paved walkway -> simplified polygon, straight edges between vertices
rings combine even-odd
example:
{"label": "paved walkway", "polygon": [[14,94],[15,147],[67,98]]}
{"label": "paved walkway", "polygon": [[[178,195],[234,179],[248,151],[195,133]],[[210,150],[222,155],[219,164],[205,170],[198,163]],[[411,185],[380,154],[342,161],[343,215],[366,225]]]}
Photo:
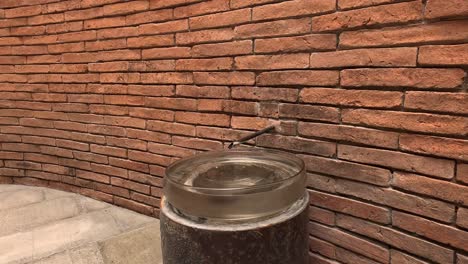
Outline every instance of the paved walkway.
{"label": "paved walkway", "polygon": [[114,264],[162,264],[160,249],[159,226],[159,220],[79,195],[45,188],[14,185],[0,185],[0,264]]}

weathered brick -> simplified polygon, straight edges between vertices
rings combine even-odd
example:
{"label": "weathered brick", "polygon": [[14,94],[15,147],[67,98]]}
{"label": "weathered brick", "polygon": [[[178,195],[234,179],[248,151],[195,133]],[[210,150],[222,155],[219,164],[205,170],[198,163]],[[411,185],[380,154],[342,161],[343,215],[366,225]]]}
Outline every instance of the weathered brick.
{"label": "weathered brick", "polygon": [[392,189],[377,187],[361,183],[342,180],[338,180],[336,186],[336,191],[337,193],[351,196],[391,207],[433,219],[439,220],[446,223],[450,223],[454,219],[455,213],[454,205],[452,204],[429,198],[412,195]]}
{"label": "weathered brick", "polygon": [[127,41],[127,47],[131,48],[150,47],[156,47],[169,46],[174,44],[174,39],[173,35],[159,35],[157,36],[138,37],[132,38],[128,38]]}
{"label": "weathered brick", "polygon": [[468,183],[468,164],[459,163],[457,166],[457,180],[466,183]]}
{"label": "weathered brick", "polygon": [[195,149],[202,150],[222,150],[223,146],[222,142],[216,141],[203,139],[175,136],[173,137],[172,138],[172,144],[178,146]]}
{"label": "weathered brick", "polygon": [[208,15],[190,18],[189,21],[191,29],[195,29],[212,28],[224,26],[236,25],[245,23],[250,21],[251,13],[251,9],[240,9],[238,10]]}
{"label": "weathered brick", "polygon": [[215,126],[228,127],[230,123],[230,118],[228,115],[220,114],[203,113],[185,112],[176,112],[175,117],[175,121],[177,122],[193,124],[202,125],[208,125]]}
{"label": "weathered brick", "polygon": [[30,17],[28,17],[28,24],[32,25],[49,24],[63,22],[65,21],[64,14],[62,13],[59,13],[55,14],[51,14],[41,15]]}
{"label": "weathered brick", "polygon": [[392,223],[393,225],[403,229],[442,243],[447,244],[452,246],[466,251],[468,247],[468,232],[444,225],[428,220],[411,215],[403,213],[396,211],[392,212]]}
{"label": "weathered brick", "polygon": [[416,66],[417,48],[382,48],[380,49],[360,49],[326,52],[312,53],[310,59],[310,68],[331,68],[373,66],[387,67],[408,66]]}
{"label": "weathered brick", "polygon": [[424,13],[425,18],[430,19],[449,17],[468,16],[468,2],[461,0],[430,0],[426,3],[426,7]]}
{"label": "weathered brick", "polygon": [[236,38],[249,38],[258,37],[277,36],[299,34],[309,33],[311,26],[311,20],[307,18],[303,18],[301,19],[295,19],[281,20],[270,22],[259,23],[251,24],[236,26],[234,30],[234,34]]}
{"label": "weathered brick", "polygon": [[309,222],[309,229],[310,233],[314,236],[342,247],[361,254],[382,263],[388,262],[389,257],[389,253],[388,249],[376,244],[370,242],[366,240],[342,231],[338,229],[325,226],[317,223]]}
{"label": "weathered brick", "polygon": [[180,20],[170,21],[162,23],[152,24],[147,24],[139,25],[138,28],[138,35],[150,35],[167,33],[171,33],[185,31],[189,28],[187,19],[183,20]]}
{"label": "weathered brick", "polygon": [[417,254],[433,261],[441,263],[453,263],[453,250],[448,249],[427,241],[411,236],[399,231],[394,230],[388,227],[381,226],[352,217],[342,215],[336,219],[339,226],[357,233],[364,235],[374,239],[376,239],[390,245],[393,247]]}
{"label": "weathered brick", "polygon": [[170,9],[165,9],[163,10],[149,11],[132,14],[126,16],[126,24],[129,25],[135,25],[152,22],[157,22],[169,20],[173,17],[172,14],[172,10]]}
{"label": "weathered brick", "polygon": [[308,15],[314,15],[334,11],[336,7],[336,0],[295,0],[291,1],[254,7],[252,11],[252,19],[254,20],[275,19],[279,18],[299,16]]}
{"label": "weathered brick", "polygon": [[4,13],[5,18],[23,17],[27,17],[41,14],[42,10],[42,9],[40,5],[33,5],[31,6],[19,7],[5,10]]}
{"label": "weathered brick", "polygon": [[399,92],[383,91],[361,90],[348,90],[328,88],[306,88],[301,90],[300,95],[300,101],[307,103],[336,105],[360,107],[394,108],[401,106],[403,93]]}
{"label": "weathered brick", "polygon": [[248,54],[252,52],[252,48],[253,42],[250,40],[244,40],[242,41],[238,41],[221,43],[213,44],[207,44],[195,45],[192,49],[192,53],[194,57],[209,57],[220,56],[239,55]]}
{"label": "weathered brick", "polygon": [[460,207],[457,214],[457,225],[464,228],[468,228],[468,209],[461,207]]}
{"label": "weathered brick", "polygon": [[281,71],[265,72],[258,75],[257,80],[257,84],[262,86],[275,85],[273,86],[284,85],[292,85],[321,86],[319,85],[328,86],[334,86],[338,84],[339,75],[339,71],[326,71],[304,70],[292,70],[288,71]]}
{"label": "weathered brick", "polygon": [[154,59],[173,58],[186,58],[191,56],[191,49],[187,47],[170,47],[168,48],[160,48],[146,49],[142,50],[142,59]]}
{"label": "weathered brick", "polygon": [[149,8],[149,2],[147,1],[130,1],[132,2],[120,3],[119,3],[108,5],[103,6],[103,14],[107,16],[109,15],[124,14],[131,13],[139,11],[146,10]]}
{"label": "weathered brick", "polygon": [[127,43],[126,39],[121,38],[123,39],[100,40],[96,41],[89,41],[85,43],[85,50],[88,51],[92,51],[109,50],[126,48],[127,47]]}
{"label": "weathered brick", "polygon": [[339,110],[338,108],[322,106],[309,105],[291,104],[280,104],[279,111],[280,117],[284,117],[302,119],[315,120],[326,121],[335,123],[339,123]]}
{"label": "weathered brick", "polygon": [[209,29],[211,30],[196,31],[192,32],[176,33],[176,43],[184,45],[185,44],[204,43],[233,40],[234,34],[233,29]]}
{"label": "weathered brick", "polygon": [[135,25],[134,27],[121,27],[117,28],[101,29],[97,30],[97,39],[111,39],[129,37],[137,36],[138,34],[138,29]]}
{"label": "weathered brick", "polygon": [[341,85],[348,87],[371,87],[375,86],[386,87],[410,87],[424,89],[449,89],[458,87],[463,84],[465,73],[460,69],[440,69],[426,68],[424,69],[408,68],[376,69],[365,68],[363,69],[349,69],[341,71]]}
{"label": "weathered brick", "polygon": [[433,45],[423,46],[419,48],[418,61],[419,65],[436,65],[440,66],[451,65],[459,65],[463,66],[468,65],[468,44],[461,44],[459,45]]}
{"label": "weathered brick", "polygon": [[230,97],[229,96],[230,90],[228,87],[224,86],[200,86],[182,85],[178,85],[176,88],[176,94],[180,96],[186,97],[205,98],[220,98],[218,99]]}
{"label": "weathered brick", "polygon": [[345,178],[368,183],[377,185],[382,186],[388,186],[391,178],[391,174],[389,170],[384,169],[340,160],[323,158],[314,156],[301,156],[304,160],[309,171],[319,173],[331,175],[342,178]]}
{"label": "weathered brick", "polygon": [[358,27],[391,24],[401,24],[420,20],[422,19],[423,5],[420,1],[412,1],[414,2],[400,3],[388,5],[383,5],[361,9],[334,13],[326,15],[314,17],[312,20],[312,31],[325,31],[346,29],[350,29]]}
{"label": "weathered brick", "polygon": [[407,134],[401,134],[399,141],[400,148],[403,150],[424,154],[433,155],[449,158],[468,161],[468,140],[446,138],[430,136],[415,135]]}
{"label": "weathered brick", "polygon": [[300,122],[298,125],[298,131],[299,135],[330,139],[342,141],[346,141],[356,143],[374,146],[394,149],[398,148],[398,133],[384,131],[373,129],[342,125],[328,124],[320,123]]}
{"label": "weathered brick", "polygon": [[[206,14],[209,13],[213,13],[228,10],[229,8],[229,0],[210,0],[208,1],[204,1],[197,3],[185,6],[177,7],[174,10],[174,17],[179,18],[184,17],[188,17]],[[176,0],[179,1],[181,0]]]}
{"label": "weathered brick", "polygon": [[412,25],[404,27],[393,27],[382,29],[365,30],[345,32],[340,35],[340,42],[339,47],[344,48],[368,47],[391,46],[397,46],[405,44],[413,45],[414,44],[437,43],[460,41],[465,41],[468,37],[468,32],[461,29],[468,27],[468,20],[460,20],[458,21],[451,21],[428,24],[424,24]]}
{"label": "weathered brick", "polygon": [[405,108],[425,111],[448,112],[463,114],[467,114],[468,110],[466,106],[468,105],[468,95],[463,93],[448,93],[426,92],[407,92],[405,96]]}
{"label": "weathered brick", "polygon": [[255,52],[259,53],[282,52],[312,51],[327,50],[332,50],[336,48],[336,35],[332,34],[314,34],[310,35],[278,38],[258,39],[255,40]]}
{"label": "weathered brick", "polygon": [[391,264],[427,264],[427,262],[421,260],[409,255],[397,250],[391,250]]}
{"label": "weathered brick", "polygon": [[441,178],[450,179],[454,177],[454,161],[432,158],[392,151],[359,147],[344,145],[338,145],[338,158],[356,162],[357,162],[394,168],[408,171],[430,175]]}
{"label": "weathered brick", "polygon": [[113,27],[124,26],[125,24],[125,17],[121,16],[122,17],[117,17],[103,18],[93,19],[84,21],[84,29],[93,29],[104,28]]}
{"label": "weathered brick", "polygon": [[328,142],[316,140],[299,138],[282,136],[278,135],[263,135],[257,138],[257,145],[264,147],[277,148],[292,151],[304,152],[310,154],[315,154],[320,156],[333,157],[336,153],[336,147],[335,143]]}
{"label": "weathered brick", "polygon": [[220,85],[253,85],[255,81],[255,74],[250,72],[194,72],[194,82],[197,84]]}
{"label": "weathered brick", "polygon": [[468,119],[464,117],[458,116],[438,115],[432,114],[389,111],[358,109],[347,109],[342,112],[342,120],[344,123],[353,124],[365,125],[373,127],[383,127],[401,130],[439,134],[446,134],[467,135]]}
{"label": "weathered brick", "polygon": [[236,69],[242,70],[249,69],[301,69],[309,67],[309,54],[295,54],[273,55],[256,55],[236,57],[235,62]]}
{"label": "weathered brick", "polygon": [[175,69],[181,71],[205,71],[232,70],[234,62],[232,58],[213,58],[209,59],[183,59],[177,60],[175,65]]}
{"label": "weathered brick", "polygon": [[398,172],[393,173],[393,181],[392,185],[398,188],[408,191],[440,199],[458,204],[468,204],[468,187],[461,185],[442,180],[438,180],[414,174],[408,173]]}

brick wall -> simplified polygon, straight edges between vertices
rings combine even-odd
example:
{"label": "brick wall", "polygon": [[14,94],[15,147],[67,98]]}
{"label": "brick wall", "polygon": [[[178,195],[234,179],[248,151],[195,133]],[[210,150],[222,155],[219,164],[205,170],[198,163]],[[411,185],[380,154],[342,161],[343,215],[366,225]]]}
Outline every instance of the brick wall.
{"label": "brick wall", "polygon": [[1,0],[0,10],[0,182],[40,185],[77,192],[151,215],[158,214],[164,168],[174,160],[204,150],[221,149],[231,140],[280,120],[280,133],[259,137],[256,145],[295,152],[307,162],[309,173],[311,263],[468,263],[468,102],[466,73],[468,68],[468,0],[299,0],[287,1],[265,0],[168,0],[134,1],[112,0]]}

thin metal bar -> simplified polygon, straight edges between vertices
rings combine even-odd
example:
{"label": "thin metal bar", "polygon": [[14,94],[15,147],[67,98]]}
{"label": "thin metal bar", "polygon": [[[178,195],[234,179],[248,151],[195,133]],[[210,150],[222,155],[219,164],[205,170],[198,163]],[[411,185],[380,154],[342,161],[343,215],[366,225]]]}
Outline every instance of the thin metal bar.
{"label": "thin metal bar", "polygon": [[274,124],[273,126],[270,126],[256,132],[246,136],[240,139],[229,144],[228,149],[231,149],[236,146],[244,143],[258,136],[271,131],[275,129],[275,128]]}

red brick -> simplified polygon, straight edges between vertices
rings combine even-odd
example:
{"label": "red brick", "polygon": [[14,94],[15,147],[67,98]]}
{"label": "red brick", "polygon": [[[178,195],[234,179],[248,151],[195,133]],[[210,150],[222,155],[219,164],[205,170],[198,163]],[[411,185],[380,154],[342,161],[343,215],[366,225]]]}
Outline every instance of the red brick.
{"label": "red brick", "polygon": [[259,23],[236,26],[234,32],[236,38],[249,38],[258,37],[277,36],[299,34],[309,33],[311,26],[311,20],[308,18],[302,18],[300,19],[295,19],[281,20],[270,22]]}
{"label": "red brick", "polygon": [[153,153],[155,153],[172,156],[179,157],[184,157],[193,155],[197,152],[194,150],[185,148],[172,145],[161,144],[153,143],[149,143],[148,146],[148,150]]}
{"label": "red brick", "polygon": [[429,178],[414,174],[408,173],[399,172],[395,172],[393,176],[393,186],[408,191],[440,199],[458,204],[468,204],[468,187],[446,181]]}
{"label": "red brick", "polygon": [[236,25],[244,23],[250,21],[251,13],[251,9],[241,9],[237,10],[209,15],[190,18],[189,22],[190,24],[190,28],[193,29],[211,28],[225,26]]}
{"label": "red brick", "polygon": [[405,108],[411,109],[441,112],[449,112],[463,114],[467,114],[468,112],[466,105],[468,105],[468,95],[463,93],[448,93],[426,92],[407,92],[405,98]]}
{"label": "red brick", "polygon": [[101,18],[88,20],[84,21],[84,29],[94,29],[103,28],[114,27],[123,26],[126,24],[125,19],[125,17],[121,16],[119,17]]}
{"label": "red brick", "polygon": [[42,10],[41,6],[40,5],[37,5],[33,6],[29,6],[14,8],[5,10],[4,13],[5,18],[23,17],[27,17],[41,14]]}
{"label": "red brick", "polygon": [[457,213],[457,220],[456,224],[461,227],[468,228],[468,209],[461,207],[460,207]]}
{"label": "red brick", "polygon": [[368,258],[364,257],[361,255],[354,253],[351,251],[341,248],[337,247],[339,248],[336,248],[336,259],[339,261],[344,262],[366,264],[375,264],[376,262]]}
{"label": "red brick", "polygon": [[367,201],[371,201],[375,203],[384,205],[433,219],[439,220],[446,223],[450,223],[454,219],[455,211],[454,205],[434,199],[412,195],[392,189],[377,187],[361,183],[341,180],[338,180],[336,186],[336,192],[340,194],[359,198]]}
{"label": "red brick", "polygon": [[231,141],[236,140],[248,134],[247,132],[239,130],[227,129],[229,128],[208,127],[198,126],[197,129],[196,133],[197,137],[215,139],[226,141]]}
{"label": "red brick", "polygon": [[[44,26],[29,26],[27,27],[23,27],[11,28],[10,30],[10,34],[11,36],[32,35],[43,35],[46,31],[46,27]],[[25,43],[29,42],[30,41],[25,41]]]}
{"label": "red brick", "polygon": [[68,22],[57,24],[52,24],[46,25],[46,32],[50,34],[51,33],[61,33],[65,32],[78,31],[83,29],[83,22],[81,21],[78,21],[74,22]]}
{"label": "red brick", "polygon": [[390,24],[394,24],[398,23],[401,24],[409,22],[421,20],[422,19],[423,5],[420,1],[412,1],[414,2],[391,4],[393,5],[384,5],[362,9],[341,12],[315,17],[312,20],[312,31],[324,31],[348,29],[365,26],[383,25]]}
{"label": "red brick", "polygon": [[87,93],[98,94],[126,94],[128,93],[127,89],[128,85],[115,85],[95,84],[87,84],[86,91]]}
{"label": "red brick", "polygon": [[182,45],[198,43],[204,43],[233,40],[234,34],[233,29],[211,29],[209,30],[196,31],[192,32],[178,33],[176,35],[176,42],[178,45],[182,44]]}
{"label": "red brick", "polygon": [[141,76],[141,82],[144,83],[165,84],[191,84],[193,81],[192,74],[190,73],[184,73],[168,72],[166,73],[142,73]]}
{"label": "red brick", "polygon": [[194,82],[197,84],[220,85],[253,85],[255,81],[255,74],[250,72],[194,72]]}
{"label": "red brick", "polygon": [[437,115],[433,114],[415,113],[406,112],[388,111],[372,110],[358,109],[354,110],[349,109],[342,111],[342,120],[344,123],[365,125],[375,127],[383,127],[395,129],[438,134],[452,134],[467,135],[467,130],[468,122],[467,118],[459,116]]}
{"label": "red brick", "polygon": [[146,98],[146,102],[145,105],[149,107],[161,108],[166,109],[187,110],[195,110],[196,108],[196,100],[191,99],[175,98],[159,98],[154,97],[150,98]]}
{"label": "red brick", "polygon": [[26,57],[24,56],[0,56],[0,64],[24,64],[26,61]]}
{"label": "red brick", "polygon": [[399,133],[397,133],[373,129],[342,125],[318,123],[300,122],[298,126],[298,131],[299,135],[330,139],[340,141],[345,141],[367,145],[394,149],[398,148]]}
{"label": "red brick", "polygon": [[263,4],[274,2],[276,2],[279,0],[231,0],[231,8],[238,8],[242,7],[258,5]]}
{"label": "red brick", "polygon": [[394,69],[353,69],[343,70],[341,76],[341,83],[343,86],[354,87],[368,87],[372,86],[391,87],[411,87],[425,89],[446,89],[459,87],[462,84],[466,74],[460,69],[422,69],[400,68],[396,68]]}
{"label": "red brick", "polygon": [[204,98],[220,98],[218,99],[230,97],[229,96],[230,90],[228,87],[224,86],[198,86],[182,85],[178,85],[176,88],[176,94],[179,96],[187,97]]}
{"label": "red brick", "polygon": [[111,15],[122,14],[132,13],[138,11],[146,10],[150,7],[148,1],[131,1],[131,2],[106,5],[103,8],[103,14],[107,16]]}
{"label": "red brick", "polygon": [[280,117],[296,118],[312,120],[329,121],[327,122],[339,123],[339,112],[338,108],[331,107],[310,105],[288,104],[280,104],[279,110],[280,112]]}
{"label": "red brick", "polygon": [[420,173],[442,178],[449,179],[454,177],[454,162],[452,161],[427,157],[420,156],[398,152],[383,150],[343,145],[338,145],[338,158],[363,163],[382,166],[404,170],[412,172]]}
{"label": "red brick", "polygon": [[175,121],[178,122],[193,124],[202,125],[208,125],[215,126],[228,127],[230,123],[230,118],[228,115],[220,114],[198,113],[190,112],[176,112],[175,117]]}
{"label": "red brick", "polygon": [[43,13],[48,13],[61,12],[74,9],[79,9],[81,6],[81,0],[68,0],[66,1],[62,1],[48,4],[43,6]]}
{"label": "red brick", "polygon": [[162,132],[170,134],[185,135],[194,136],[195,134],[195,126],[191,125],[184,124],[178,123],[172,123],[161,121],[147,121],[147,129],[149,130]]}
{"label": "red brick", "polygon": [[319,238],[332,243],[339,246],[353,251],[361,254],[377,261],[381,263],[387,263],[389,258],[389,253],[388,249],[382,246],[372,243],[367,240],[358,237],[334,228],[327,227],[323,225],[311,222],[309,222],[309,230],[312,235]]}
{"label": "red brick", "polygon": [[396,108],[401,106],[402,102],[402,92],[379,91],[365,90],[349,90],[326,88],[306,88],[301,90],[300,95],[300,101],[307,103],[336,105],[360,107]]}
{"label": "red brick", "polygon": [[56,14],[51,14],[41,15],[30,17],[28,19],[28,24],[32,25],[49,24],[63,22],[65,21],[63,13],[58,13]]}
{"label": "red brick", "polygon": [[419,235],[439,242],[445,244],[447,244],[456,248],[461,249],[466,251],[468,247],[468,232],[463,231],[452,227],[439,224],[432,221],[410,215],[394,211],[392,216],[392,220],[393,225],[408,231],[413,232]]}
{"label": "red brick", "polygon": [[467,161],[468,159],[468,147],[467,145],[468,141],[459,139],[454,139],[438,137],[417,135],[406,134],[402,134],[399,140],[400,148],[403,150],[424,154],[433,155]]}
{"label": "red brick", "polygon": [[[147,173],[149,172],[149,169],[148,164],[134,161],[110,157],[109,159],[109,163],[110,165],[131,170]],[[129,157],[130,156],[138,158],[138,153],[140,153],[147,154],[144,152],[137,152],[137,156],[136,154],[129,150]],[[131,156],[130,154],[131,152],[132,154]]]}
{"label": "red brick", "polygon": [[105,116],[104,119],[104,123],[107,125],[115,126],[130,127],[141,128],[145,128],[146,124],[145,120],[137,118],[125,117],[119,117]]}
{"label": "red brick", "polygon": [[459,252],[456,256],[457,258],[457,263],[460,264],[467,264],[468,262],[468,256],[460,254]]}
{"label": "red brick", "polygon": [[143,140],[149,141],[151,144],[151,142],[170,143],[171,141],[171,136],[168,134],[143,130],[131,129],[127,129],[127,137],[130,138],[137,138]]}
{"label": "red brick", "polygon": [[297,100],[298,94],[298,89],[280,88],[256,87],[242,87],[232,87],[232,98],[237,99],[259,100],[272,101],[280,101],[293,102]]}
{"label": "red brick", "polygon": [[171,47],[169,48],[160,48],[146,49],[142,50],[142,59],[154,59],[173,58],[186,58],[191,56],[191,49],[187,47]]}
{"label": "red brick", "polygon": [[388,170],[370,166],[338,160],[332,159],[328,159],[319,157],[311,156],[301,156],[305,161],[309,171],[314,172],[321,173],[354,180],[373,184],[381,186],[388,186],[392,174]]}
{"label": "red brick", "polygon": [[46,54],[48,53],[47,48],[47,46],[16,46],[11,48],[12,54],[27,55]]}
{"label": "red brick", "polygon": [[177,18],[186,17],[190,17],[209,13],[213,13],[228,10],[229,8],[229,0],[209,0],[207,1],[202,1],[201,3],[197,3],[190,5],[178,7],[174,8],[174,17]]}
{"label": "red brick", "polygon": [[449,17],[468,16],[468,2],[461,0],[430,0],[426,2],[426,7],[424,13],[425,18],[430,19]]}
{"label": "red brick", "polygon": [[[308,211],[309,219],[323,224],[330,225],[334,225],[335,221],[335,213],[331,211],[317,207],[313,206],[310,206]],[[313,252],[314,250],[312,244],[310,247]]]}
{"label": "red brick", "polygon": [[254,117],[234,116],[231,119],[231,128],[244,129],[259,130],[264,128],[270,125],[272,125],[272,121],[269,120],[264,118]]}
{"label": "red brick", "polygon": [[93,8],[78,10],[68,11],[64,13],[66,22],[67,21],[80,20],[85,20],[103,16],[103,8],[101,7],[95,7],[97,8]]}
{"label": "red brick", "polygon": [[163,10],[149,11],[132,14],[126,16],[126,24],[129,25],[136,25],[145,23],[154,22],[165,21],[170,19],[173,17],[172,12],[173,11],[169,9],[165,9]]}
{"label": "red brick", "polygon": [[132,38],[128,38],[127,41],[127,46],[130,48],[151,47],[169,46],[174,44],[174,39],[173,35],[159,35],[155,36],[139,37]]}
{"label": "red brick", "polygon": [[257,138],[257,145],[264,147],[277,148],[290,151],[304,152],[309,154],[313,154],[321,156],[331,157],[336,154],[336,147],[335,143],[328,142],[316,140],[299,138],[293,137],[288,137],[277,135],[263,135]]}
{"label": "red brick", "polygon": [[464,66],[468,65],[468,44],[461,44],[459,45],[433,45],[423,46],[419,48],[418,63],[421,65],[443,65],[441,66],[450,65],[459,65]]}
{"label": "red brick", "polygon": [[144,162],[146,164],[154,164],[161,165],[165,166],[170,164],[171,163],[171,159],[169,157],[160,155],[152,154],[147,152],[143,152],[139,151],[129,150],[128,152],[128,156],[130,160],[135,160],[140,162]]}
{"label": "red brick", "polygon": [[188,20],[186,19],[184,20],[180,20],[170,21],[162,23],[152,24],[147,24],[139,25],[138,28],[138,35],[150,35],[166,33],[172,33],[176,32],[187,31],[189,27],[188,24]]}
{"label": "red brick", "polygon": [[136,83],[140,82],[140,74],[138,73],[103,73],[99,74],[99,82],[104,83]]}
{"label": "red brick", "polygon": [[381,226],[355,218],[346,216],[340,216],[337,220],[338,226],[383,242],[392,246],[393,247],[416,254],[430,260],[441,263],[453,263],[453,251],[435,244],[406,234],[392,229],[388,227]]}
{"label": "red brick", "polygon": [[294,69],[309,68],[309,54],[284,54],[282,55],[257,55],[237,57],[235,59],[235,63],[236,69],[244,70],[245,69]]}
{"label": "red brick", "polygon": [[126,48],[127,44],[126,39],[113,39],[111,40],[102,40],[91,42],[87,42],[85,43],[85,47],[86,51],[93,51],[106,50],[119,49]]}
{"label": "red brick", "polygon": [[468,164],[459,163],[457,166],[457,180],[466,183],[468,183]]}
{"label": "red brick", "polygon": [[192,138],[176,136],[172,136],[172,144],[178,146],[195,149],[202,150],[222,150],[223,146],[222,142],[209,140],[204,139]]}
{"label": "red brick", "polygon": [[97,32],[97,39],[111,39],[129,37],[137,36],[138,34],[138,29],[135,25],[134,27],[122,27],[118,28],[100,29]]}
{"label": "red brick", "polygon": [[194,57],[205,57],[220,56],[239,55],[248,54],[252,52],[252,40],[242,40],[244,41],[224,42],[226,43],[209,44],[195,45],[192,49],[192,53]]}
{"label": "red brick", "polygon": [[274,4],[259,6],[253,8],[252,19],[255,20],[261,20],[279,18],[299,16],[308,15],[312,15],[334,11],[336,7],[336,0],[296,0],[292,1]]}
{"label": "red brick", "polygon": [[465,41],[468,37],[468,32],[461,29],[468,27],[468,21],[458,20],[460,21],[449,21],[430,24],[424,24],[412,25],[404,27],[391,27],[383,29],[362,30],[358,31],[346,32],[340,34],[340,47],[343,48],[368,47],[391,46],[398,46],[406,44],[444,43],[443,42]]}
{"label": "red brick", "polygon": [[354,66],[377,66],[384,67],[407,66],[416,66],[417,48],[383,48],[381,49],[361,49],[338,51],[328,52],[312,53],[310,59],[310,68],[336,68]]}
{"label": "red brick", "polygon": [[388,3],[398,2],[398,0],[338,0],[338,5],[339,9],[346,9],[362,7],[370,6]]}
{"label": "red brick", "polygon": [[391,250],[391,264],[427,264],[427,262],[420,260],[414,257],[399,251],[395,250]]}
{"label": "red brick", "polygon": [[354,200],[315,191],[309,191],[310,199],[311,204],[316,205],[314,206],[324,207],[331,210],[351,215],[362,218],[381,223],[386,224],[390,222],[390,213],[387,209],[368,204]]}
{"label": "red brick", "polygon": [[262,86],[271,85],[300,85],[315,86],[313,85],[333,86],[337,85],[339,80],[339,72],[335,71],[318,71],[298,70],[290,71],[264,72],[258,75],[257,80],[257,84]]}
{"label": "red brick", "polygon": [[146,205],[130,200],[118,197],[114,197],[114,203],[119,206],[130,209],[131,210],[147,215],[152,215],[153,213],[153,207]]}
{"label": "red brick", "polygon": [[128,94],[138,95],[159,96],[170,96],[174,94],[174,86],[168,85],[149,85],[145,86],[141,85],[129,85],[128,88]]}
{"label": "red brick", "polygon": [[150,9],[157,9],[171,7],[175,6],[186,5],[192,3],[200,2],[203,0],[180,0],[166,1],[154,0],[150,0]]}
{"label": "red brick", "polygon": [[176,70],[185,71],[205,71],[231,70],[233,67],[233,63],[234,63],[232,58],[213,58],[209,59],[181,59],[176,61],[175,68]]}
{"label": "red brick", "polygon": [[56,63],[60,62],[61,58],[60,56],[56,55],[39,55],[37,56],[28,56],[27,59],[28,64],[32,64],[49,63]]}

